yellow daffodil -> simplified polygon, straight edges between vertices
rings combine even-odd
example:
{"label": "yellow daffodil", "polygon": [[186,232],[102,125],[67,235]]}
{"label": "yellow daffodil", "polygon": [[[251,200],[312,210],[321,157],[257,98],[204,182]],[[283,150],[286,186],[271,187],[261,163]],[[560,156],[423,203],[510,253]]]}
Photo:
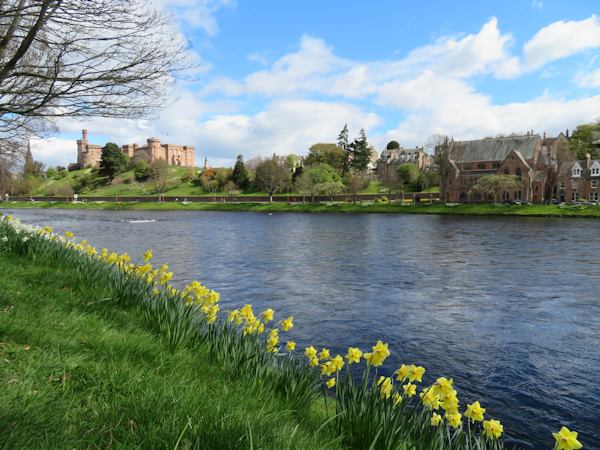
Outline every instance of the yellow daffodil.
{"label": "yellow daffodil", "polygon": [[380,376],[377,382],[377,384],[379,387],[381,397],[386,399],[390,398],[392,391],[392,381],[390,377],[388,377]]}
{"label": "yellow daffodil", "polygon": [[361,350],[358,348],[349,347],[348,350],[346,357],[347,360],[349,365],[353,363],[359,363],[361,358],[363,354]]}
{"label": "yellow daffodil", "polygon": [[146,263],[150,261],[153,257],[153,253],[151,249],[148,249],[143,255],[144,260]]}
{"label": "yellow daffodil", "polygon": [[395,374],[398,381],[404,381],[408,376],[410,370],[410,366],[403,364],[394,372],[394,376]]}
{"label": "yellow daffodil", "polygon": [[67,239],[72,239],[74,237],[74,233],[70,231],[66,231],[64,234]]}
{"label": "yellow daffodil", "polygon": [[388,343],[384,344],[379,340],[376,345],[372,347],[373,350],[369,363],[375,367],[381,366],[386,358],[390,355],[388,348]]}
{"label": "yellow daffodil", "polygon": [[460,413],[456,412],[457,413],[446,413],[445,417],[449,425],[454,428],[458,428],[461,424],[461,420],[462,416]]}
{"label": "yellow daffodil", "polygon": [[315,358],[310,358],[309,363],[309,365],[312,367],[316,367],[317,365],[318,367],[319,361],[317,357],[313,357]]}
{"label": "yellow daffodil", "polygon": [[294,341],[288,341],[286,344],[286,350],[289,352],[291,352],[295,350],[296,344]]}
{"label": "yellow daffodil", "polygon": [[442,416],[434,412],[431,418],[431,425],[435,427],[439,426],[442,420]]}
{"label": "yellow daffodil", "polygon": [[341,355],[338,354],[331,360],[332,366],[336,372],[341,370],[345,364],[343,359]]}
{"label": "yellow daffodil", "polygon": [[425,406],[431,409],[438,410],[441,405],[441,401],[431,388],[427,388],[427,389],[422,391],[420,395],[422,401]]}
{"label": "yellow daffodil", "polygon": [[483,421],[484,434],[491,439],[499,439],[503,432],[503,425],[497,420],[491,420]]}
{"label": "yellow daffodil", "polygon": [[274,310],[270,308],[267,308],[262,314],[264,322],[267,323],[273,320],[274,318]]}
{"label": "yellow daffodil", "polygon": [[479,401],[477,401],[472,404],[467,405],[467,409],[464,415],[473,421],[484,421],[484,414],[486,409],[481,407]]}
{"label": "yellow daffodil", "polygon": [[304,353],[309,359],[313,359],[317,357],[317,351],[312,345],[306,348]]}
{"label": "yellow daffodil", "polygon": [[421,366],[410,365],[409,368],[408,377],[410,382],[419,381],[417,382],[422,382],[422,376],[423,376],[425,372],[425,368]]}
{"label": "yellow daffodil", "polygon": [[553,433],[556,443],[555,450],[577,450],[582,448],[582,444],[577,440],[578,433],[574,431],[570,431],[568,428],[563,426],[559,432]]}
{"label": "yellow daffodil", "polygon": [[321,365],[321,375],[328,376],[332,375],[335,371],[335,367],[333,366],[332,361],[328,361]]}
{"label": "yellow daffodil", "polygon": [[331,378],[326,382],[326,386],[330,389],[334,387],[336,383],[336,379],[335,378]]}
{"label": "yellow daffodil", "polygon": [[281,324],[282,330],[286,332],[293,328],[293,317],[291,316],[281,322]]}
{"label": "yellow daffodil", "polygon": [[442,398],[446,396],[450,392],[453,390],[453,379],[447,379],[444,377],[440,377],[435,382],[432,389],[434,390],[435,394]]}
{"label": "yellow daffodil", "polygon": [[410,382],[404,385],[403,384],[403,388],[404,394],[408,396],[409,398],[415,395],[416,393],[416,385],[412,384]]}
{"label": "yellow daffodil", "polygon": [[402,397],[398,392],[395,392],[393,395],[393,402],[395,406],[399,405],[402,401],[403,398]]}
{"label": "yellow daffodil", "polygon": [[319,354],[318,357],[320,360],[326,360],[330,359],[330,352],[328,349],[324,348],[323,348]]}

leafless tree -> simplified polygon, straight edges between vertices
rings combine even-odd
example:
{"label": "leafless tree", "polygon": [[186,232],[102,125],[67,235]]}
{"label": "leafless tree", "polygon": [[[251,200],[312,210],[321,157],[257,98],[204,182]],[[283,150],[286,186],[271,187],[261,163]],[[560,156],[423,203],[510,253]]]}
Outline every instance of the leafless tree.
{"label": "leafless tree", "polygon": [[440,190],[440,197],[443,202],[446,202],[447,196],[447,188],[450,177],[454,175],[454,167],[451,160],[452,158],[452,154],[453,140],[450,140],[447,136],[437,135],[430,136],[430,138],[426,147],[434,149],[434,164],[439,174]]}
{"label": "leafless tree", "polygon": [[0,5],[0,154],[8,154],[22,147],[23,140],[32,135],[42,136],[54,131],[54,120],[58,117],[85,117],[93,116],[127,118],[137,118],[150,115],[163,104],[176,74],[194,65],[185,48],[185,44],[167,16],[155,9],[146,0],[1,0]]}

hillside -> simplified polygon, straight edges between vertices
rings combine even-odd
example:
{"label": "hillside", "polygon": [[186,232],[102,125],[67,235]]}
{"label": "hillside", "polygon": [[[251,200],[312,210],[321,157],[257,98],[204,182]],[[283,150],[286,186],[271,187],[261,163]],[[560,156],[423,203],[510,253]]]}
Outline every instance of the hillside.
{"label": "hillside", "polygon": [[[67,196],[76,193],[80,195],[104,197],[105,196],[135,196],[156,195],[156,190],[153,181],[146,181],[140,182],[135,180],[134,171],[130,170],[119,175],[116,179],[109,183],[106,177],[102,177],[90,168],[69,172],[65,178],[44,180],[40,186],[33,192],[35,196]],[[170,196],[196,196],[216,194],[221,195],[228,195],[223,189],[214,193],[204,189],[195,181],[185,181],[181,179],[190,173],[190,169],[176,166],[170,166],[165,195]],[[380,182],[371,181],[368,187],[360,192],[364,194],[375,194],[382,193],[383,187]],[[235,195],[241,196],[248,195],[267,195],[266,193],[249,190]],[[438,192],[438,186],[425,189],[424,192]],[[298,194],[291,190],[290,195]],[[411,188],[405,191],[411,192]]]}

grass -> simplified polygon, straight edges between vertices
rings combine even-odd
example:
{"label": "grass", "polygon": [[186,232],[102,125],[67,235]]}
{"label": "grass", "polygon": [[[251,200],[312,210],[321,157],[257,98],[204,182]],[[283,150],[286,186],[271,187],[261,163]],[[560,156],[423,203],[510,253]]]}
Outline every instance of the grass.
{"label": "grass", "polygon": [[343,203],[299,203],[295,204],[279,203],[208,203],[196,202],[184,204],[183,202],[90,202],[82,203],[48,202],[0,202],[0,208],[36,208],[81,209],[129,210],[194,210],[217,211],[244,211],[267,212],[330,213],[381,213],[414,214],[461,215],[484,216],[521,216],[544,217],[585,217],[589,218],[600,217],[600,206],[540,205],[465,204],[461,205],[427,204],[411,205],[407,203],[403,206],[397,203],[366,203],[361,204]]}
{"label": "grass", "polygon": [[[36,190],[34,194],[38,196],[53,195],[62,188],[71,187],[80,195],[101,197],[108,196],[139,196],[154,195],[154,185],[151,181],[140,182],[136,181],[133,170],[126,171],[118,176],[118,183],[112,184],[107,184],[107,179],[88,168],[70,172],[66,177],[57,180],[51,179],[44,181]],[[195,196],[212,195],[212,192],[208,192],[198,185],[192,182],[183,182],[182,178],[190,169],[185,167],[169,166],[169,175],[167,181],[167,189],[165,194],[169,196]],[[360,194],[381,194],[383,187],[379,181],[371,181],[366,189],[362,190]],[[242,196],[269,195],[265,192],[243,192],[235,196]],[[438,192],[440,188],[436,186],[427,189],[422,192]],[[218,191],[215,195],[229,195],[224,191]],[[285,192],[276,195],[283,197],[289,194]],[[289,195],[299,195],[298,193],[291,191]],[[82,180],[86,181],[82,187]]]}
{"label": "grass", "polygon": [[242,379],[234,379],[217,364],[212,362],[206,351],[185,349],[172,353],[148,330],[141,318],[103,297],[102,293],[82,288],[77,277],[69,271],[63,271],[19,257],[0,256],[0,333],[0,447],[5,448],[189,448],[336,448],[316,431],[325,418],[323,405],[318,401],[304,418],[289,411],[281,399],[267,386],[259,386]]}

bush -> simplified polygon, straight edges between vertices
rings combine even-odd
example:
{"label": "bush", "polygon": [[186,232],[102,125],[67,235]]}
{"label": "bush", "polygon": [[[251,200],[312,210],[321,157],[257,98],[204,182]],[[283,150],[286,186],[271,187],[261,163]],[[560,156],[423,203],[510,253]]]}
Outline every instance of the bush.
{"label": "bush", "polygon": [[144,181],[150,177],[150,166],[145,159],[139,159],[135,162],[134,169],[134,176],[136,181]]}
{"label": "bush", "polygon": [[73,187],[67,184],[62,184],[64,185],[54,186],[50,186],[47,190],[47,194],[51,196],[72,196],[74,193]]}
{"label": "bush", "polygon": [[188,183],[194,180],[195,178],[195,170],[191,168],[185,172],[181,178],[181,181],[185,183]]}

